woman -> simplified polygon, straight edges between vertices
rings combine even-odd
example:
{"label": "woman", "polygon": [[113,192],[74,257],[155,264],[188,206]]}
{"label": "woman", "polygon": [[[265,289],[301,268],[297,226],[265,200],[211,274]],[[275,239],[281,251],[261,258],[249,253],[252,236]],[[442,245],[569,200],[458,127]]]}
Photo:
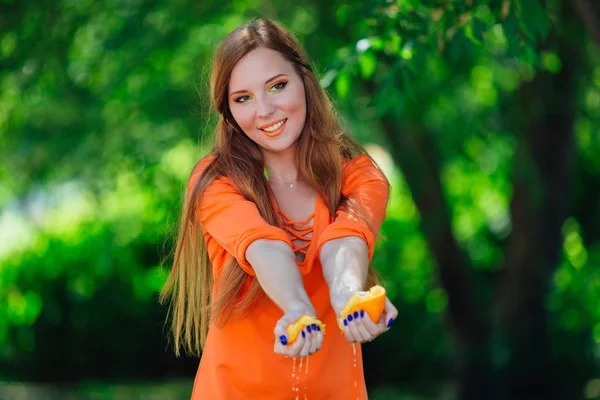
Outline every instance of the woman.
{"label": "woman", "polygon": [[[171,300],[171,314],[175,349],[202,355],[192,394],[193,399],[282,399],[302,397],[314,399],[346,399],[367,398],[360,348],[352,344],[369,341],[388,329],[398,312],[388,299],[381,321],[371,321],[366,313],[344,316],[342,332],[337,327],[339,314],[351,297],[376,283],[375,273],[369,265],[379,227],[384,218],[389,194],[388,182],[363,149],[341,131],[330,104],[296,39],[275,22],[259,20],[237,28],[224,40],[215,57],[211,79],[212,99],[219,114],[214,149],[192,171],[188,185],[173,267],[162,294],[162,300]],[[318,324],[307,325],[293,343],[285,329],[305,315],[317,318],[329,328],[326,335]]]}

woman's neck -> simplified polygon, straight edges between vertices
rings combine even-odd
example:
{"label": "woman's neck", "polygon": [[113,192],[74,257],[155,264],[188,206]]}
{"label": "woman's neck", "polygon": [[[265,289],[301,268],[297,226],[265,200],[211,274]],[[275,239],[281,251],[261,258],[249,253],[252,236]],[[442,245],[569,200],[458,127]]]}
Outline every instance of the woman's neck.
{"label": "woman's neck", "polygon": [[293,147],[282,152],[273,153],[267,152],[263,152],[264,162],[270,178],[281,181],[295,181],[298,177],[298,173],[295,161],[295,145]]}

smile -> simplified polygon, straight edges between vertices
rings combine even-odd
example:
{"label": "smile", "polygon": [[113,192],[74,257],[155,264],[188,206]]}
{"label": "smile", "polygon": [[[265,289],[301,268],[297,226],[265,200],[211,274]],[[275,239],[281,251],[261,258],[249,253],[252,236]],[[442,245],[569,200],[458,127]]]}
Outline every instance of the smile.
{"label": "smile", "polygon": [[280,134],[283,130],[287,121],[287,118],[286,118],[269,125],[264,125],[259,128],[261,130],[268,136],[270,137],[274,137]]}

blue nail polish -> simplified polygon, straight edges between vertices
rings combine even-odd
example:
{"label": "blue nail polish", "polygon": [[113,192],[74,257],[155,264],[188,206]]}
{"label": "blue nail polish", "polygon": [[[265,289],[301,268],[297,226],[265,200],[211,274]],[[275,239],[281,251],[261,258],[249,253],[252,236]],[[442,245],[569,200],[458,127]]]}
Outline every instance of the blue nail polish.
{"label": "blue nail polish", "polygon": [[315,330],[317,330],[317,325],[316,324],[312,324],[311,329],[312,327],[313,332]]}
{"label": "blue nail polish", "polygon": [[287,339],[285,335],[280,336],[280,341],[283,345],[287,345]]}
{"label": "blue nail polish", "polygon": [[311,328],[312,327],[308,326],[306,328],[307,333],[311,333]]}
{"label": "blue nail polish", "polygon": [[344,326],[347,326],[348,325],[348,321],[345,319],[343,320]]}
{"label": "blue nail polish", "polygon": [[394,320],[395,319],[390,318],[388,321],[387,325],[388,329],[392,324]]}
{"label": "blue nail polish", "polygon": [[320,331],[321,331],[321,330],[320,326],[317,326],[317,330]]}
{"label": "blue nail polish", "polygon": [[302,338],[305,338],[305,332],[303,331],[300,333],[302,334]]}
{"label": "blue nail polish", "polygon": [[353,319],[352,315],[348,315],[347,318],[350,323]]}
{"label": "blue nail polish", "polygon": [[365,311],[363,310],[361,310],[360,313],[361,318],[364,317]]}
{"label": "blue nail polish", "polygon": [[355,319],[359,317],[359,314],[356,310],[353,315]]}

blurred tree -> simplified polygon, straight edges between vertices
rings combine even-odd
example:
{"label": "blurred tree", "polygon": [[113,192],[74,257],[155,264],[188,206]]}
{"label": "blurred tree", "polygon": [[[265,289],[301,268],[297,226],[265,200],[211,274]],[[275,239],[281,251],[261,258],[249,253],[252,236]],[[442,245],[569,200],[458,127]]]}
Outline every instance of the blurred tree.
{"label": "blurred tree", "polygon": [[[547,2],[545,8],[535,0],[493,2],[391,2],[374,6],[367,4],[346,9],[345,14],[364,18],[350,17],[352,29],[343,33],[357,48],[349,51],[337,80],[337,93],[341,98],[354,90],[363,90],[371,97],[380,117],[381,129],[396,163],[400,166],[421,217],[421,227],[436,263],[439,281],[448,296],[448,316],[457,348],[457,363],[463,399],[500,398],[522,399],[539,398],[571,398],[578,394],[583,381],[566,383],[561,377],[571,368],[580,369],[577,365],[555,366],[548,340],[546,303],[552,278],[561,258],[562,227],[569,213],[571,182],[574,170],[574,134],[579,76],[591,73],[591,66],[585,64],[588,40],[580,25],[585,22],[592,37],[596,35],[600,17],[590,11],[591,2],[577,2],[580,13],[576,15],[571,2]],[[467,144],[473,132],[456,132],[450,126],[432,126],[430,110],[439,106],[439,99],[459,79],[470,73],[474,84],[486,84],[487,96],[497,97],[497,93],[489,84],[491,70],[481,63],[488,61],[500,68],[519,68],[520,76],[494,108],[485,110],[495,120],[475,129],[485,135],[494,130],[512,132],[516,146],[512,169],[510,217],[511,227],[509,236],[497,238],[503,256],[489,265],[492,269],[473,275],[472,261],[457,240],[452,221],[452,206],[444,195],[443,169],[448,160],[448,151]],[[576,363],[588,364],[583,347]],[[349,90],[347,75],[351,75],[355,86]],[[482,287],[488,288],[483,297],[475,292]]]}

